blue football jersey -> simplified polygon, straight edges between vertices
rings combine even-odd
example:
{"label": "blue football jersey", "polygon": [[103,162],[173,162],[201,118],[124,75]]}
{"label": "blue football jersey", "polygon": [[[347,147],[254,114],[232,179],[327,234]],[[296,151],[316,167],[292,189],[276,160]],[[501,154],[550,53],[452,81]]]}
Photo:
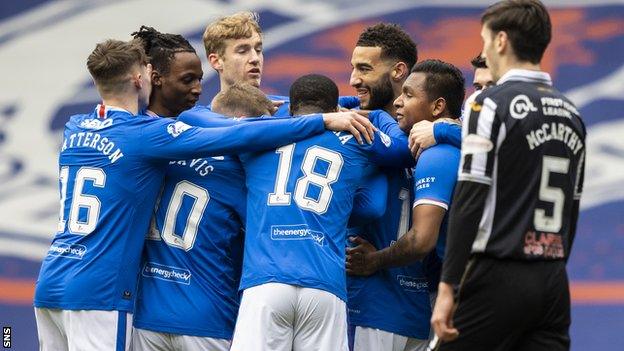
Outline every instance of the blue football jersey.
{"label": "blue football jersey", "polygon": [[[422,339],[428,338],[429,332],[430,307],[429,290],[431,282],[428,278],[431,270],[436,270],[435,260],[428,260],[426,265],[420,262],[408,266],[383,270],[369,277],[348,277],[349,298],[348,303],[350,324],[379,329],[410,337]],[[411,207],[414,198],[412,173],[410,168],[414,166],[414,158],[408,159],[395,152],[395,156],[389,155],[383,158],[395,168],[382,168],[380,172],[387,176],[386,211],[381,219],[363,227],[350,228],[350,235],[360,235],[380,250],[395,243],[398,238],[409,230],[411,222]],[[393,144],[398,145],[403,138],[402,147],[407,148],[407,137],[399,128],[397,122],[384,112],[375,111],[369,116],[375,126],[393,138]],[[438,123],[433,126],[437,141],[453,143],[459,145],[461,141],[461,128],[453,124]],[[380,193],[374,189],[380,186],[372,182],[367,182],[362,187],[371,187],[374,193]]]}
{"label": "blue football jersey", "polygon": [[[211,157],[169,162],[161,195],[144,249],[140,280],[133,321],[135,327],[159,332],[227,339],[232,338],[239,302],[238,288],[242,261],[243,227],[245,217],[246,199],[245,176],[240,162],[236,156],[216,156]],[[197,106],[179,116],[178,120],[194,126],[211,127],[230,125],[235,122]]]}
{"label": "blue football jersey", "polygon": [[460,149],[450,144],[438,144],[426,150],[421,154],[417,164],[414,169],[414,192],[415,196],[413,207],[424,204],[438,206],[447,210],[447,212],[441,226],[436,245],[436,253],[439,258],[443,260],[446,241],[446,233],[448,214],[450,207],[455,185],[457,181],[459,163],[460,159]]}
{"label": "blue football jersey", "polygon": [[140,263],[140,255],[152,212],[161,187],[168,160],[186,159],[262,150],[298,140],[324,131],[322,116],[312,116],[307,119],[294,119],[248,123],[222,128],[197,128],[175,120],[131,114],[127,111],[100,105],[90,114],[72,116],[66,125],[59,159],[61,206],[57,233],[43,262],[35,290],[34,305],[39,307],[70,309],[123,310],[132,312]]}
{"label": "blue football jersey", "polygon": [[[293,144],[286,145],[270,152],[244,154],[240,156],[247,176],[248,209],[241,290],[269,282],[275,282],[325,290],[346,301],[345,256],[346,225],[353,205],[354,196],[369,162],[369,156],[373,149],[372,145],[359,145],[351,134],[328,132]],[[390,141],[377,134],[375,140],[387,146]]]}

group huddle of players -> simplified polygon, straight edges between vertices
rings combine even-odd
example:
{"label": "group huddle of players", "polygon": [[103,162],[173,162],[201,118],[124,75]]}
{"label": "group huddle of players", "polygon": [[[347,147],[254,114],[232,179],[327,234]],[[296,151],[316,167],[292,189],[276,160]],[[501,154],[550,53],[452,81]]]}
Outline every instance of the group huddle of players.
{"label": "group huddle of players", "polygon": [[[197,105],[203,73],[200,58],[184,37],[141,26],[130,41],[108,40],[98,44],[86,63],[103,101],[89,114],[72,116],[66,126],[59,159],[61,206],[57,233],[40,271],[34,302],[41,350],[428,350],[431,320],[439,338],[448,341],[457,338],[445,289],[441,289],[438,320],[432,313],[445,256],[448,215],[458,179],[484,184],[493,177],[490,158],[503,141],[491,115],[488,120],[488,99],[471,97],[465,107],[463,142],[461,120],[465,91],[463,74],[453,65],[436,59],[418,61],[416,43],[396,24],[380,23],[363,30],[352,52],[350,82],[357,96],[339,96],[337,85],[330,78],[316,74],[304,75],[291,84],[289,96],[266,96],[260,89],[263,63],[262,32],[254,13],[242,12],[209,23],[203,36],[208,62],[219,75],[221,88],[208,107]],[[472,64],[488,73],[477,82],[484,89],[502,77],[487,72],[485,61],[493,63],[485,37],[484,54]],[[503,2],[524,9],[541,4],[532,0],[511,0]],[[560,163],[548,169],[565,174]],[[486,173],[475,170],[482,158]],[[439,285],[460,283],[450,278]]]}

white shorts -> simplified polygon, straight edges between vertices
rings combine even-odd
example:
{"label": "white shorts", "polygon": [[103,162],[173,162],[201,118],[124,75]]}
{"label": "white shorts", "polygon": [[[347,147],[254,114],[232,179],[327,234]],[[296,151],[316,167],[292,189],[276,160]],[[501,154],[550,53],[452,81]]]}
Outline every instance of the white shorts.
{"label": "white shorts", "polygon": [[176,334],[156,332],[137,328],[133,328],[132,337],[132,343],[131,350],[136,351],[194,351],[198,350],[223,351],[228,351],[231,343],[230,340]]}
{"label": "white shorts", "polygon": [[40,351],[105,351],[125,351],[130,350],[130,343],[132,327],[132,314],[121,311],[79,310],[70,310],[39,308],[35,308],[35,313],[40,347]]}
{"label": "white shorts", "polygon": [[355,330],[353,351],[423,351],[427,350],[428,340],[426,340],[411,338],[378,329],[356,326]]}
{"label": "white shorts", "polygon": [[231,349],[233,351],[263,351],[267,350],[278,351],[348,351],[346,312],[346,304],[336,296],[326,291],[278,283],[267,283],[244,290],[240,306]]}

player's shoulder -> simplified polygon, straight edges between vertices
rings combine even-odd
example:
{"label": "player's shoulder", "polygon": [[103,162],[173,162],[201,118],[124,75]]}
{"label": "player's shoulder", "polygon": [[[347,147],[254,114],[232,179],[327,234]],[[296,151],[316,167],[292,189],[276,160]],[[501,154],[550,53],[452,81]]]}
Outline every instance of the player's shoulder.
{"label": "player's shoulder", "polygon": [[461,155],[461,150],[452,144],[437,144],[424,150],[419,157],[416,164],[417,169],[430,168],[442,169],[443,168],[452,168],[457,169]]}
{"label": "player's shoulder", "polygon": [[197,105],[192,108],[183,112],[178,116],[177,120],[184,123],[195,126],[204,127],[220,127],[229,126],[235,124],[232,119],[217,113],[213,112],[209,107],[201,105]]}
{"label": "player's shoulder", "polygon": [[396,121],[390,114],[383,110],[378,109],[380,110],[374,110],[370,111],[368,116],[371,123],[377,127],[382,124],[385,123],[396,123]]}

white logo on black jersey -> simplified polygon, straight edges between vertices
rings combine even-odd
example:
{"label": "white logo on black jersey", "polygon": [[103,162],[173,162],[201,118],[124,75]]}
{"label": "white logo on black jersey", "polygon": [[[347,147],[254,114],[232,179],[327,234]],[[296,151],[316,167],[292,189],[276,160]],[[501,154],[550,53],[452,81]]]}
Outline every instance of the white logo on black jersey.
{"label": "white logo on black jersey", "polygon": [[533,112],[537,111],[537,109],[526,95],[522,94],[513,98],[510,104],[510,109],[509,111],[511,116],[516,119],[522,119],[526,117],[529,112]]}

